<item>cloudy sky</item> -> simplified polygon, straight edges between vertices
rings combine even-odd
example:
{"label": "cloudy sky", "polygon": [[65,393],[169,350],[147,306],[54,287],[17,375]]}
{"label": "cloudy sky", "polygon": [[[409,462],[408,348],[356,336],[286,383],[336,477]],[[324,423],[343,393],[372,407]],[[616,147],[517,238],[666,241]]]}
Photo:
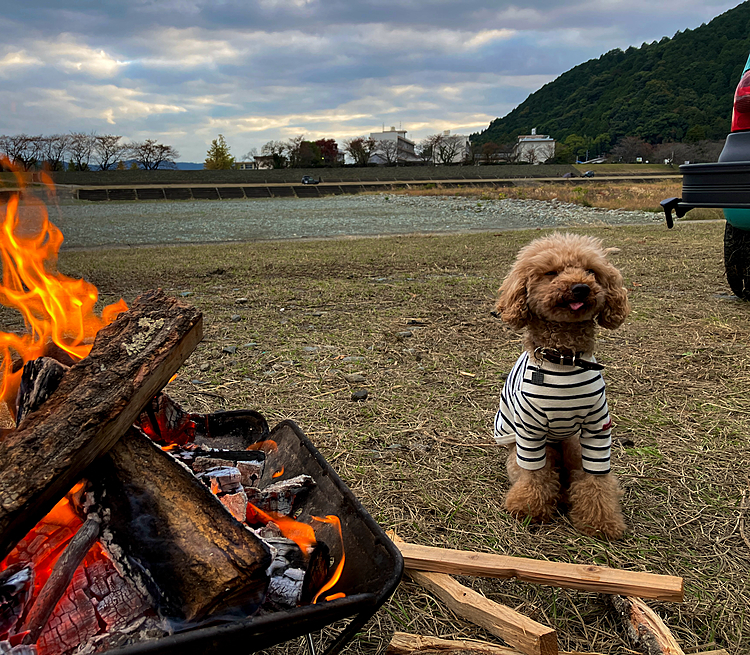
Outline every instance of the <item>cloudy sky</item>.
{"label": "cloudy sky", "polygon": [[223,133],[236,158],[272,140],[294,137],[344,139],[395,126],[403,128],[414,141],[446,129],[465,134],[482,130],[496,117],[504,116],[531,93],[572,67],[615,48],[624,48],[697,27],[738,4],[737,0],[528,0],[516,3],[498,0],[214,0],[37,0],[30,2],[4,0],[0,18],[0,134],[49,134],[78,131],[123,135],[128,141],[155,138],[178,149],[181,161],[204,161],[211,140]]}

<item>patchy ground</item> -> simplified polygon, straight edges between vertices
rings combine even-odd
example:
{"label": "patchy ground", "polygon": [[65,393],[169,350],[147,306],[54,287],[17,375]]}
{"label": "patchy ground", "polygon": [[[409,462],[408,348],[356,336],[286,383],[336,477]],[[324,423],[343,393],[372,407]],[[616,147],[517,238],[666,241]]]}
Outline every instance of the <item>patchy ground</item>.
{"label": "patchy ground", "polygon": [[[686,651],[723,646],[733,653],[750,652],[749,588],[750,538],[746,512],[750,465],[750,306],[730,296],[723,276],[721,223],[682,223],[672,232],[661,226],[587,228],[622,251],[614,257],[630,289],[633,312],[623,329],[601,335],[597,357],[604,365],[614,426],[613,465],[625,488],[624,507],[630,531],[621,542],[607,543],[579,535],[563,516],[545,526],[523,526],[503,512],[500,499],[508,487],[503,450],[492,443],[491,428],[505,374],[520,352],[520,337],[490,315],[495,293],[518,248],[543,231],[162,248],[63,253],[59,269],[97,284],[106,303],[157,286],[187,298],[204,312],[205,338],[168,392],[192,411],[251,408],[261,411],[272,425],[288,417],[299,424],[380,524],[417,543],[648,571],[685,577],[686,601],[682,604],[649,602],[662,615]],[[461,582],[558,630],[560,649],[614,653],[628,652],[623,631],[600,596],[509,581],[464,578]],[[382,651],[395,630],[453,638],[494,638],[455,616],[417,586],[405,581],[347,652]],[[366,401],[350,400],[357,389],[368,389]]]}

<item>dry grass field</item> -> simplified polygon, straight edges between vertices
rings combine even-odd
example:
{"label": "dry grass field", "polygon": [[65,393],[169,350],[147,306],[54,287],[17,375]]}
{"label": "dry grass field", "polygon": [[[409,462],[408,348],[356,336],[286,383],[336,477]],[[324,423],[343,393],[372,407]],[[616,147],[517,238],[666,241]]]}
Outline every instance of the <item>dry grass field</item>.
{"label": "dry grass field", "polygon": [[[59,264],[63,272],[95,282],[105,303],[122,296],[129,302],[140,292],[157,286],[184,297],[204,311],[205,337],[168,392],[192,411],[252,408],[264,413],[271,426],[285,418],[295,419],[379,523],[416,543],[683,576],[686,594],[683,604],[651,602],[687,652],[723,646],[733,653],[750,652],[750,528],[747,515],[750,466],[750,306],[730,296],[722,271],[722,224],[681,222],[672,232],[661,226],[585,229],[621,251],[613,258],[624,274],[634,311],[620,331],[601,334],[597,356],[604,365],[614,429],[613,465],[625,489],[624,508],[630,531],[621,542],[608,543],[577,534],[563,515],[545,526],[520,524],[503,512],[501,500],[508,486],[502,449],[492,443],[491,428],[504,378],[520,351],[520,337],[491,315],[495,293],[518,248],[542,231],[175,247],[62,253]],[[622,628],[602,596],[511,581],[463,578],[461,582],[558,630],[560,650],[631,653]],[[406,581],[350,647],[348,652],[381,652],[395,630],[452,638],[494,638],[455,616],[418,586]],[[363,387],[370,393],[364,402],[353,402],[352,392]],[[304,652],[304,645],[294,642],[279,652]],[[365,381],[351,384],[342,376],[357,373]],[[11,318],[1,315],[5,329],[14,328]]]}

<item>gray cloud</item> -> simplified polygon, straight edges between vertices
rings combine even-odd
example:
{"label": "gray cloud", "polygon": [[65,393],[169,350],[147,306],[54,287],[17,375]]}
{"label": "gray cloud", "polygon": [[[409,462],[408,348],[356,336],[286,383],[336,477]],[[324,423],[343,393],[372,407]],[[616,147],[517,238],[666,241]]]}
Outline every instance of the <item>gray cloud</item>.
{"label": "gray cloud", "polygon": [[397,123],[417,139],[444,129],[474,132],[511,110],[528,95],[569,68],[609,50],[673,35],[678,29],[695,28],[737,3],[720,1],[610,0],[599,2],[532,0],[523,3],[440,0],[293,0],[146,0],[87,2],[44,1],[12,4],[0,19],[4,39],[0,47],[0,90],[5,104],[0,121],[0,133],[48,133],[81,130],[121,134],[132,139],[153,137],[176,146],[183,160],[202,161],[212,138],[223,132],[236,156],[269,140],[301,134],[341,139]]}

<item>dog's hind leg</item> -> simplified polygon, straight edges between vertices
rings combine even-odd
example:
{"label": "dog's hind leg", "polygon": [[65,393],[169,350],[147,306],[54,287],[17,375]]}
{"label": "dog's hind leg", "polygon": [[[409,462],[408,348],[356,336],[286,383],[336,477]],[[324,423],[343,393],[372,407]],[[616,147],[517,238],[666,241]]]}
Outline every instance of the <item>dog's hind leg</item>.
{"label": "dog's hind leg", "polygon": [[529,518],[533,522],[545,522],[551,520],[556,510],[560,494],[560,484],[557,466],[559,456],[555,448],[547,447],[547,460],[545,466],[541,469],[534,471],[525,470],[518,466],[516,459],[516,449],[514,445],[509,449],[509,453],[506,465],[512,486],[505,499],[505,509],[517,519]]}
{"label": "dog's hind leg", "polygon": [[587,473],[581,470],[571,472],[571,482],[568,495],[571,508],[569,514],[570,520],[578,531],[591,536],[602,536],[613,540],[620,539],[626,530],[626,526],[622,513],[620,502],[622,494],[617,478],[611,473],[604,475],[598,475]]}

